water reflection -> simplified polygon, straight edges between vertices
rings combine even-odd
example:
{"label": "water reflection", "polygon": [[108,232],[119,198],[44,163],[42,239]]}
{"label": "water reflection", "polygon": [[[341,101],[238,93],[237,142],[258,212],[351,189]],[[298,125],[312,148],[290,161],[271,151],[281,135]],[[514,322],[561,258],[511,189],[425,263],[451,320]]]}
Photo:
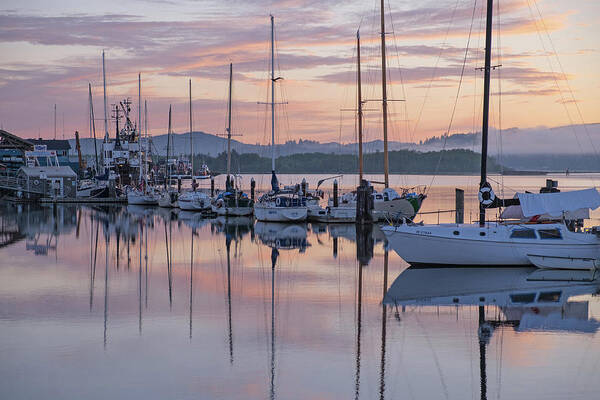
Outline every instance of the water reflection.
{"label": "water reflection", "polygon": [[[17,207],[5,205],[0,214],[2,225],[1,257],[15,263],[0,263],[0,351],[7,355],[0,364],[0,398],[37,398],[57,387],[44,378],[45,370],[52,367],[61,386],[61,398],[97,398],[118,397],[134,381],[141,381],[139,398],[198,398],[391,398],[464,398],[473,395],[501,398],[500,385],[492,378],[505,369],[505,387],[510,385],[514,397],[546,388],[532,382],[510,380],[524,374],[524,368],[513,360],[503,363],[498,360],[498,341],[524,355],[536,351],[555,355],[578,374],[553,366],[572,379],[588,375],[590,384],[580,392],[586,394],[595,390],[593,361],[575,359],[576,355],[599,348],[597,306],[598,281],[585,273],[542,272],[529,268],[493,269],[409,269],[394,253],[388,253],[378,226],[255,223],[251,218],[202,218],[196,214],[154,208],[101,206]],[[39,234],[43,245],[47,234],[53,237],[47,253],[28,251],[27,239]],[[555,392],[553,375],[543,368],[532,376]],[[99,387],[81,375],[84,371],[112,385]],[[17,382],[23,369],[33,381],[26,387]],[[168,372],[169,380],[159,380],[158,366]],[[550,345],[539,339],[548,333],[554,335]],[[480,376],[476,383],[468,381],[471,374]],[[573,333],[588,339],[571,341]]]}
{"label": "water reflection", "polygon": [[[394,307],[396,320],[401,321],[399,307],[405,313],[407,307],[451,306],[458,307],[476,306],[478,310],[478,335],[480,364],[480,397],[487,400],[487,365],[486,352],[495,331],[500,327],[509,327],[518,332],[548,331],[595,334],[600,326],[600,321],[589,317],[589,301],[571,301],[575,297],[585,295],[598,295],[600,291],[600,280],[590,271],[554,270],[543,270],[527,267],[503,268],[478,267],[456,268],[410,267],[398,276],[384,296],[383,307],[387,305]],[[487,317],[486,306],[499,310],[493,317]]]}

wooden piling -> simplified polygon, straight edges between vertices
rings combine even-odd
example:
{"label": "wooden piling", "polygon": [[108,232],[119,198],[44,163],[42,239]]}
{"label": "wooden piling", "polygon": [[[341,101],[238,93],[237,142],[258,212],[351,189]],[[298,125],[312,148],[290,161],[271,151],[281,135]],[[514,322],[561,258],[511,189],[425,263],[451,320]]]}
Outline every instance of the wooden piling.
{"label": "wooden piling", "polygon": [[464,222],[464,190],[457,188],[455,190],[455,222],[458,224],[463,224]]}

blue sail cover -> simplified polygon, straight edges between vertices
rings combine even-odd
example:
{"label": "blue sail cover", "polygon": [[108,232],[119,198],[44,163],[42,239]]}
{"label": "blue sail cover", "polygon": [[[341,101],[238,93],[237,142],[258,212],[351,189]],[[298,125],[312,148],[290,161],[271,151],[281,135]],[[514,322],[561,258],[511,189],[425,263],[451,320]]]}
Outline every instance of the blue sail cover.
{"label": "blue sail cover", "polygon": [[277,177],[275,173],[275,171],[272,171],[271,185],[274,192],[278,192],[279,190],[279,185]]}

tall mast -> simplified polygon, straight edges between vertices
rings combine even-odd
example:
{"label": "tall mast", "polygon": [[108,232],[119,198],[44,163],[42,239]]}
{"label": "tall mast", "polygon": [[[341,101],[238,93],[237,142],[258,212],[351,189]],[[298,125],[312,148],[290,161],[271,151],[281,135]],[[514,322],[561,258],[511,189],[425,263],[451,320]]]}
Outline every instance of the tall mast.
{"label": "tall mast", "polygon": [[54,105],[54,140],[56,140],[57,130],[57,107],[55,103]]}
{"label": "tall mast", "polygon": [[95,160],[95,167],[97,174],[99,171],[98,156],[96,139],[95,130],[95,119],[93,105],[93,100],[92,96],[91,83],[88,83],[89,93],[90,120],[90,137],[93,137],[94,142]]}
{"label": "tall mast", "polygon": [[194,150],[193,145],[192,124],[192,105],[191,84],[191,78],[189,81],[189,121],[190,137],[190,141],[191,163],[191,172],[192,178],[193,180],[194,172]]}
{"label": "tall mast", "polygon": [[170,150],[172,151],[170,148],[172,132],[171,118],[172,114],[172,109],[170,104],[169,108],[168,121],[168,128],[167,145],[166,164],[165,173],[166,171],[168,178],[167,178],[169,189],[171,186],[170,171],[170,167],[169,160]]}
{"label": "tall mast", "polygon": [[228,117],[227,140],[227,180],[230,176],[231,156],[231,122],[232,100],[232,63],[230,63],[229,76],[229,89],[228,112]]}
{"label": "tall mast", "polygon": [[270,15],[271,25],[271,112],[272,122],[271,126],[272,142],[272,174],[275,170],[275,97],[275,90],[274,85],[275,85],[274,62],[274,19],[273,15]]}
{"label": "tall mast", "polygon": [[141,109],[142,111],[141,102],[141,72],[138,75],[138,142],[139,152],[138,150],[139,168],[138,180],[140,184],[142,180],[142,140],[141,142],[142,134],[142,126]]}
{"label": "tall mast", "polygon": [[[482,129],[482,140],[481,163],[481,173],[480,188],[487,184],[487,157],[488,135],[489,107],[490,82],[491,62],[492,28],[493,0],[487,0],[486,33],[485,61],[484,72],[484,93],[483,106]],[[484,205],[480,203],[480,216],[479,220],[480,226],[484,226],[486,217]]]}
{"label": "tall mast", "polygon": [[109,141],[108,126],[107,105],[106,81],[105,66],[105,54],[103,50],[102,55],[102,61],[103,81],[104,103],[104,120],[105,136],[104,141],[107,142]]}
{"label": "tall mast", "polygon": [[387,116],[387,96],[386,73],[386,56],[385,33],[385,23],[384,4],[384,0],[381,0],[381,8],[380,12],[381,16],[381,52],[382,74],[382,100],[383,122],[384,159],[384,177],[385,187],[389,188],[389,172],[388,149]]}
{"label": "tall mast", "polygon": [[146,190],[147,190],[147,164],[148,160],[147,160],[149,149],[148,129],[148,125],[147,121],[148,119],[147,106],[147,102],[145,99],[144,104],[144,125],[146,141],[146,150],[144,153],[144,178]]}
{"label": "tall mast", "polygon": [[359,167],[359,185],[362,181],[363,177],[363,139],[362,135],[363,123],[363,112],[362,107],[363,103],[362,98],[361,72],[360,49],[360,33],[357,29],[357,91],[358,89],[357,98],[358,122],[358,139],[359,143],[358,145]]}

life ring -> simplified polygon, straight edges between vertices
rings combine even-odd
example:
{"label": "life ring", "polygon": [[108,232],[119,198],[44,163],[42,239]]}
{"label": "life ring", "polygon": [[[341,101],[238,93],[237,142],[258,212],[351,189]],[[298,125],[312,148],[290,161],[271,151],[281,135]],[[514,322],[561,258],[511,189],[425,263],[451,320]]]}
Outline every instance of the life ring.
{"label": "life ring", "polygon": [[478,193],[478,198],[480,203],[486,207],[487,207],[494,203],[496,197],[492,188],[486,183],[485,185],[481,187]]}
{"label": "life ring", "polygon": [[36,179],[33,181],[34,185],[37,185],[35,186],[39,185],[39,180]]}
{"label": "life ring", "polygon": [[281,198],[279,197],[277,197],[275,201],[276,206],[281,206]]}

